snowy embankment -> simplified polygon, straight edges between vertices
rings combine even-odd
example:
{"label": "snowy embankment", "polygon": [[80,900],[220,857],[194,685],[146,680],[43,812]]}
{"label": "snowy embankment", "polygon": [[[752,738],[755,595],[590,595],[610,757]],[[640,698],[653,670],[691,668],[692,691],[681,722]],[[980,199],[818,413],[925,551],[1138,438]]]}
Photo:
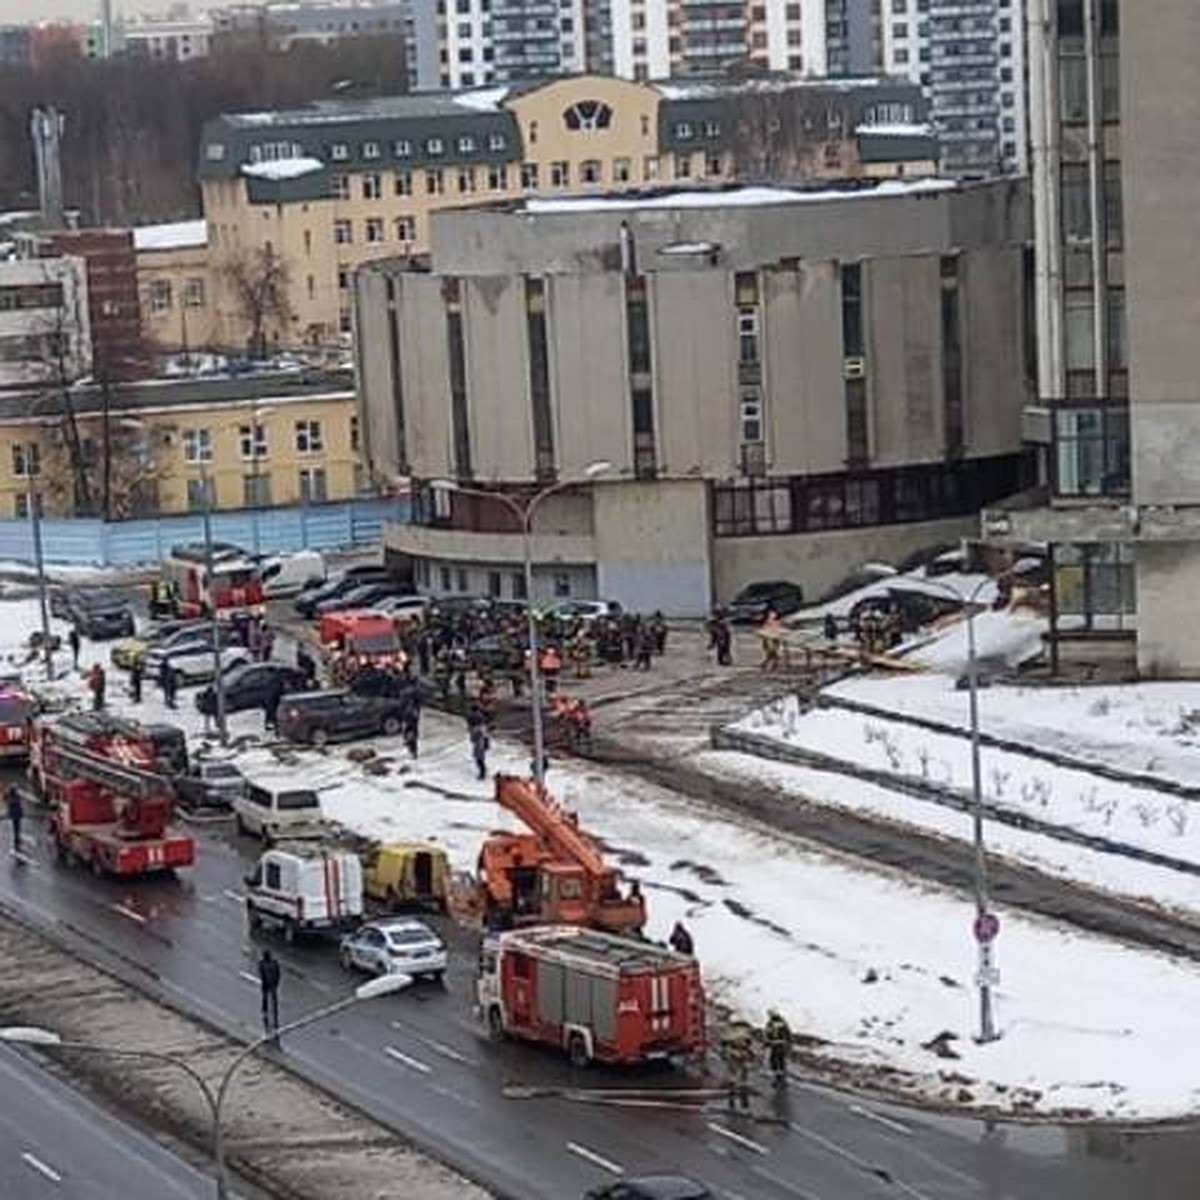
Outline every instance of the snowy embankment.
{"label": "snowy embankment", "polygon": [[[1194,1068],[1179,1048],[1200,1040],[1200,969],[1021,916],[1005,917],[996,953],[1004,973],[997,997],[1002,1040],[984,1047],[971,1041],[976,1012],[970,906],[961,896],[828,855],[767,829],[736,821],[643,782],[576,762],[552,765],[550,789],[643,885],[650,907],[649,936],[663,939],[677,918],[690,926],[712,993],[743,1016],[760,1022],[769,1006],[778,1006],[812,1047],[810,1061],[836,1079],[850,1079],[936,1103],[1023,1113],[1093,1115],[1126,1120],[1175,1116],[1200,1109]],[[485,833],[513,823],[493,802],[491,782],[475,780],[462,721],[427,713],[420,758],[413,763],[394,740],[373,744],[388,773],[375,776],[347,757],[347,748],[277,754],[255,741],[262,727],[259,714],[238,714],[233,729],[249,740],[237,757],[251,778],[271,776],[319,788],[327,815],[362,834],[382,838],[432,838],[445,844],[457,868],[472,869]],[[148,718],[169,718],[151,688],[139,710],[130,706],[113,673],[113,707]],[[0,638],[34,627],[24,604],[0,604]],[[491,770],[522,770],[528,758],[524,749],[502,743],[492,755]],[[178,718],[197,739],[202,729],[185,692]],[[107,648],[85,646],[83,662],[107,657]],[[958,1058],[943,1058],[924,1046],[936,1040]],[[80,680],[73,675],[58,690],[81,694]]]}

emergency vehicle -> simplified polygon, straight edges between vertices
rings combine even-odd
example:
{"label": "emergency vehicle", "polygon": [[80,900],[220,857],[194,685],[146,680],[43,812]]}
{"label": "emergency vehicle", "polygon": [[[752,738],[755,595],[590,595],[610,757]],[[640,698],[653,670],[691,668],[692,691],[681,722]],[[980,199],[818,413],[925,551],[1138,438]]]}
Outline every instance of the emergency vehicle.
{"label": "emergency vehicle", "polygon": [[505,932],[484,942],[477,988],[479,1011],[493,1037],[510,1036],[562,1047],[575,1067],[594,1062],[628,1065],[703,1055],[705,1047],[705,1007],[699,967],[695,959],[644,941],[573,926],[543,926]]}
{"label": "emergency vehicle", "polygon": [[175,545],[162,565],[163,579],[173,590],[176,614],[182,617],[197,617],[210,615],[214,610],[218,615],[248,610],[261,611],[264,603],[264,594],[259,567],[235,547],[223,547],[212,554],[212,580],[208,575],[208,549],[202,544]]}
{"label": "emergency vehicle", "polygon": [[27,758],[29,751],[29,723],[37,711],[37,703],[16,681],[2,680],[0,684],[0,759],[16,759]]}
{"label": "emergency vehicle", "polygon": [[365,668],[372,667],[384,670],[401,671],[406,660],[393,620],[387,615],[369,610],[332,611],[321,616],[318,631],[322,651],[332,679],[337,684],[344,684]]}

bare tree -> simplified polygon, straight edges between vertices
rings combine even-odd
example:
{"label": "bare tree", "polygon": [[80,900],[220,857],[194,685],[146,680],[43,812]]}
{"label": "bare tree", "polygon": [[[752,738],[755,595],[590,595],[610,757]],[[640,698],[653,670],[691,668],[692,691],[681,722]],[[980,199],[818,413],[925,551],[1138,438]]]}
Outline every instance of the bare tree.
{"label": "bare tree", "polygon": [[269,330],[286,324],[292,320],[293,314],[288,298],[289,270],[286,261],[268,245],[252,249],[240,247],[222,264],[221,273],[233,294],[235,304],[249,328],[247,349],[252,356],[261,358],[266,356]]}
{"label": "bare tree", "polygon": [[723,148],[730,159],[734,176],[739,180],[782,183],[811,179],[840,172],[851,165],[845,159],[848,144],[853,145],[853,131],[848,129],[849,106],[841,99],[821,88],[780,90],[766,85],[759,88],[748,86],[731,101],[730,117],[723,122]]}

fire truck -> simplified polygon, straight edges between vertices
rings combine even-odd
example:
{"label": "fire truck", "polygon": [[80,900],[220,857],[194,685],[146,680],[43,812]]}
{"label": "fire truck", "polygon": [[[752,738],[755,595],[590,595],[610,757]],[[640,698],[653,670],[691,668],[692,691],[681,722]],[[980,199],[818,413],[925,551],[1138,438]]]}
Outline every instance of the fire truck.
{"label": "fire truck", "polygon": [[0,680],[0,759],[14,759],[27,758],[29,751],[29,725],[38,708],[37,702],[14,680]]}
{"label": "fire truck", "polygon": [[623,895],[618,870],[606,864],[595,840],[579,827],[576,815],[560,806],[536,781],[515,776],[497,775],[495,801],[521,819],[531,833],[493,832],[484,840],[478,863],[480,899],[489,928],[552,923],[583,925],[619,933],[639,932],[646,922],[645,902],[635,882]]}
{"label": "fire truck", "polygon": [[698,963],[692,958],[648,942],[570,926],[545,926],[507,932],[485,941],[477,986],[479,1012],[493,1038],[508,1036],[555,1045],[565,1050],[574,1066],[581,1067],[593,1062],[628,1065],[703,1055],[705,1047],[705,1003]]}
{"label": "fire truck", "polygon": [[185,618],[207,616],[214,611],[219,615],[248,610],[260,610],[265,602],[259,567],[235,547],[223,546],[212,553],[212,579],[207,568],[209,553],[204,544],[175,545],[162,565],[163,579],[174,593],[174,605],[178,615]]}
{"label": "fire truck", "polygon": [[394,623],[388,615],[369,610],[341,610],[321,615],[318,631],[321,648],[332,681],[339,685],[347,683],[358,673],[368,667],[396,671],[403,669],[405,658]]}
{"label": "fire truck", "polygon": [[97,873],[126,877],[161,872],[191,865],[195,857],[193,839],[169,826],[175,799],[170,781],[160,770],[160,748],[151,729],[102,714],[72,714],[56,720],[36,720],[31,727],[29,778],[50,809],[49,825],[60,861],[87,864]]}

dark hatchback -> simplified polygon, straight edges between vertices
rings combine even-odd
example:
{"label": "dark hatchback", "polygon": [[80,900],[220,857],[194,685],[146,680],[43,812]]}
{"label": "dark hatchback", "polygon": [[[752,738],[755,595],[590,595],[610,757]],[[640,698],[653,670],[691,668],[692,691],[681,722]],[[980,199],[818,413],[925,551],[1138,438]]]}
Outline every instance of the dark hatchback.
{"label": "dark hatchback", "polygon": [[735,624],[760,624],[770,611],[781,617],[787,616],[803,607],[804,599],[800,585],[785,581],[762,581],[749,584],[736,595],[727,610],[728,619]]}
{"label": "dark hatchback", "polygon": [[106,640],[114,638],[132,636],[135,631],[135,621],[132,606],[127,597],[120,593],[106,590],[86,591],[81,590],[72,594],[67,602],[68,616],[81,636],[94,640]]}
{"label": "dark hatchback", "polygon": [[586,1200],[714,1200],[713,1193],[706,1187],[682,1176],[645,1176],[631,1177],[586,1192]]}
{"label": "dark hatchback", "polygon": [[284,698],[278,713],[278,731],[287,740],[321,746],[332,740],[348,740],[375,735],[394,736],[400,732],[411,703],[406,699],[388,696],[366,695],[341,689],[293,694]]}
{"label": "dark hatchback", "polygon": [[328,600],[344,595],[354,589],[370,584],[391,582],[395,577],[384,566],[373,566],[353,568],[345,573],[334,577],[314,587],[303,590],[293,603],[294,610],[308,619],[316,614],[318,605]]}
{"label": "dark hatchback", "polygon": [[[230,712],[259,708],[278,690],[281,695],[303,689],[306,685],[305,675],[294,667],[281,663],[246,663],[234,667],[225,673],[223,680],[225,711]],[[210,684],[196,695],[196,708],[204,715],[212,716],[216,714],[216,691]]]}

